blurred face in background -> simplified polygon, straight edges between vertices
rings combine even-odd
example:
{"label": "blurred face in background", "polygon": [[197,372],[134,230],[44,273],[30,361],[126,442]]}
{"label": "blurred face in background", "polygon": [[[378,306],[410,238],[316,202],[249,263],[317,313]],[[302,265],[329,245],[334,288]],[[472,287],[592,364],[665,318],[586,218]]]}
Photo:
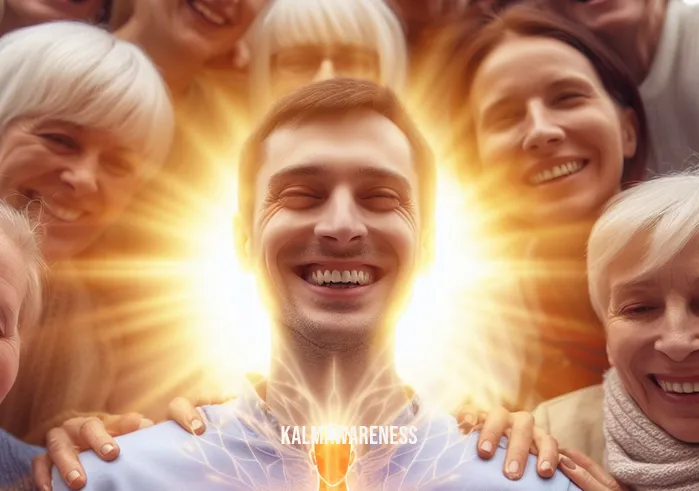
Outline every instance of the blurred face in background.
{"label": "blurred face in background", "polygon": [[58,20],[79,20],[91,22],[97,22],[103,12],[105,0],[5,0],[5,13],[6,21],[12,24],[13,28],[18,28]]}
{"label": "blurred face in background", "polygon": [[338,2],[323,0],[274,0],[249,37],[252,55],[250,64],[251,88],[255,104],[263,107],[299,88],[312,83],[335,78],[351,78],[370,81],[388,87],[397,92],[402,91],[407,73],[408,60],[405,33],[399,18],[384,0],[354,0],[350,2]]}
{"label": "blurred face in background", "polygon": [[358,78],[378,82],[380,81],[380,61],[378,51],[372,48],[347,44],[319,44],[284,47],[271,56],[271,78],[272,94],[275,100],[299,88],[311,83],[338,77]]}
{"label": "blurred face in background", "polygon": [[115,7],[115,19],[116,27],[135,23],[148,39],[142,43],[150,52],[155,44],[160,48],[171,49],[183,57],[203,61],[210,61],[233,52],[261,9],[265,6],[268,0],[117,0]]}
{"label": "blurred face in background", "polygon": [[[598,33],[612,34],[616,31],[636,27],[643,24],[649,12],[651,6],[658,3],[658,0],[560,0],[554,0],[564,5],[558,6],[565,8],[570,16],[590,29]],[[659,0],[661,3],[668,0]]]}

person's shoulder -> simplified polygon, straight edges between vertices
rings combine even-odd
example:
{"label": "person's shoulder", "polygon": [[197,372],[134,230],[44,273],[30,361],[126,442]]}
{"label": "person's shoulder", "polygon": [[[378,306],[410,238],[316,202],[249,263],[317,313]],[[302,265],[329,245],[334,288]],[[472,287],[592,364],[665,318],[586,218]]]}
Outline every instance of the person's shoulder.
{"label": "person's shoulder", "polygon": [[600,464],[604,460],[605,444],[603,424],[604,389],[602,385],[595,385],[556,398],[540,404],[533,412],[537,425],[541,427],[558,441],[559,446],[578,450],[584,453]]}
{"label": "person's shoulder", "polygon": [[11,451],[15,453],[20,453],[28,455],[35,455],[44,451],[40,448],[21,441],[5,430],[0,429],[0,448],[4,451]]}
{"label": "person's shoulder", "polygon": [[603,385],[594,385],[555,398],[544,402],[537,406],[532,413],[538,426],[542,427],[556,438],[563,438],[564,434],[569,435],[572,431],[575,435],[580,431],[584,431],[601,423],[604,397]]}
{"label": "person's shoulder", "polygon": [[405,473],[400,472],[392,477],[406,483],[420,482],[420,490],[443,491],[468,489],[474,491],[541,490],[558,491],[577,489],[564,474],[557,472],[552,479],[541,479],[536,472],[536,457],[530,454],[523,478],[517,481],[510,480],[504,474],[507,440],[503,439],[498,445],[493,459],[486,460],[479,458],[477,448],[479,433],[475,431],[463,436],[453,417],[439,412],[424,418],[417,434],[417,441],[413,444],[403,444],[391,459],[396,469],[405,469]]}
{"label": "person's shoulder", "polygon": [[[109,490],[145,489],[155,481],[159,480],[162,474],[167,474],[171,467],[179,465],[181,448],[186,448],[188,443],[193,443],[193,436],[173,422],[169,421],[116,438],[121,452],[115,461],[105,462],[94,452],[90,450],[81,453],[79,457],[88,478],[85,490]],[[53,473],[53,489],[57,491],[68,490],[54,466]],[[142,487],[133,487],[133,482],[143,479]]]}
{"label": "person's shoulder", "polygon": [[[242,468],[251,475],[261,474],[262,460],[269,452],[267,441],[243,423],[243,416],[237,413],[235,403],[204,407],[207,429],[201,437],[190,433],[174,422],[169,421],[116,438],[120,448],[119,458],[112,462],[103,462],[93,451],[81,452],[80,459],[88,477],[88,483],[84,490],[136,491],[141,490],[185,488],[190,489],[219,490],[224,483],[209,482],[207,476],[217,473],[224,475],[235,475]],[[67,490],[54,468],[54,490]],[[228,489],[238,489],[234,486]]]}
{"label": "person's shoulder", "polygon": [[31,482],[31,466],[33,457],[39,454],[42,450],[38,448],[22,442],[3,430],[0,430],[0,489],[4,489],[8,486],[12,489],[31,489],[30,485],[24,488],[22,483],[27,483]]}
{"label": "person's shoulder", "polygon": [[543,402],[539,405],[535,411],[540,409],[544,409],[548,411],[557,411],[564,410],[571,407],[590,406],[596,406],[602,404],[604,396],[603,386],[598,384],[571,392]]}

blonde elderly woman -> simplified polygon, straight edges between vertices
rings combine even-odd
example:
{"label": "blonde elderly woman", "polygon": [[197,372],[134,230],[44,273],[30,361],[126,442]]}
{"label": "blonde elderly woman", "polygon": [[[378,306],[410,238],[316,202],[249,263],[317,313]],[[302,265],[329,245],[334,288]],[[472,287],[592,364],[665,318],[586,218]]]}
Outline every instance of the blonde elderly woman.
{"label": "blonde elderly woman", "polygon": [[536,422],[551,433],[562,446],[583,452],[602,465],[623,485],[639,490],[699,490],[699,338],[699,173],[687,173],[649,181],[622,193],[613,200],[594,227],[589,240],[587,261],[591,302],[606,328],[608,355],[612,368],[606,375],[603,385],[583,389],[542,404],[535,411]]}
{"label": "blonde elderly woman", "polygon": [[66,266],[90,246],[119,217],[143,183],[156,174],[170,150],[173,128],[173,113],[167,90],[156,68],[138,47],[120,40],[103,30],[83,23],[54,22],[17,30],[0,38],[0,197],[19,210],[27,207],[40,217],[45,236],[41,248],[51,266],[51,278],[40,328],[23,342],[24,359],[16,385],[0,407],[0,426],[26,441],[42,444],[47,430],[77,411],[108,411],[115,398],[114,387],[122,367],[117,348],[123,333],[88,319],[95,308],[81,283],[77,282]]}
{"label": "blonde elderly woman", "polygon": [[[36,227],[32,225],[26,214],[15,210],[4,202],[0,202],[0,296],[3,300],[0,306],[0,401],[2,401],[15,381],[20,357],[20,336],[33,329],[41,313],[42,299],[42,279],[44,268]],[[39,450],[18,441],[9,434],[0,429],[0,489],[11,489],[17,491],[31,488],[30,473],[31,459]]]}
{"label": "blonde elderly woman", "polygon": [[398,17],[384,0],[354,0],[350,2],[330,2],[322,0],[275,0],[260,17],[250,35],[251,58],[250,62],[251,94],[257,110],[263,112],[270,102],[308,83],[334,77],[348,77],[361,78],[380,83],[400,93],[406,81],[408,66],[407,48],[404,30]]}

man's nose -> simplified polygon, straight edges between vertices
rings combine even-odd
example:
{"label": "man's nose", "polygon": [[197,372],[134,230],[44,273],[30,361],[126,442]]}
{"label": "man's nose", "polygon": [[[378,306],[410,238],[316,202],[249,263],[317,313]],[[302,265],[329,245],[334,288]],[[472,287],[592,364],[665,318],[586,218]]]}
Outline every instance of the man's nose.
{"label": "man's nose", "polygon": [[355,199],[351,191],[347,189],[337,191],[330,197],[323,210],[322,215],[315,228],[316,235],[323,240],[331,242],[336,245],[341,246],[346,246],[367,235],[367,228],[362,216],[362,211]]}

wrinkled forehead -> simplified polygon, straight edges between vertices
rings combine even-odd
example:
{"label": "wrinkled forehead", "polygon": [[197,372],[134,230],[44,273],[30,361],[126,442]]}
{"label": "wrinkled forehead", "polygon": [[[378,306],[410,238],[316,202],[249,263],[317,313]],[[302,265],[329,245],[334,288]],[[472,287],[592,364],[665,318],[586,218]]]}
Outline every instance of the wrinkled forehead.
{"label": "wrinkled forehead", "polygon": [[648,232],[642,232],[635,237],[610,261],[605,273],[610,295],[614,297],[638,290],[652,290],[667,291],[671,289],[685,289],[699,284],[699,237],[695,236],[690,241],[678,248],[668,248],[658,249],[651,246],[652,235]]}
{"label": "wrinkled forehead", "polygon": [[[519,36],[509,36],[492,50],[477,69],[473,85],[475,101],[491,94],[515,94],[539,91],[562,80],[571,79],[583,80],[598,87],[602,87],[601,80],[594,66],[583,53],[564,42],[546,37],[536,36],[525,37]],[[536,66],[536,70],[530,69]]]}
{"label": "wrinkled forehead", "polygon": [[272,133],[265,142],[262,161],[257,180],[258,185],[269,184],[286,176],[301,178],[322,178],[327,183],[349,179],[380,178],[395,182],[412,189],[417,187],[417,177],[410,142],[398,127],[385,117],[372,112],[359,112],[340,118],[323,118],[311,121],[283,126]]}

